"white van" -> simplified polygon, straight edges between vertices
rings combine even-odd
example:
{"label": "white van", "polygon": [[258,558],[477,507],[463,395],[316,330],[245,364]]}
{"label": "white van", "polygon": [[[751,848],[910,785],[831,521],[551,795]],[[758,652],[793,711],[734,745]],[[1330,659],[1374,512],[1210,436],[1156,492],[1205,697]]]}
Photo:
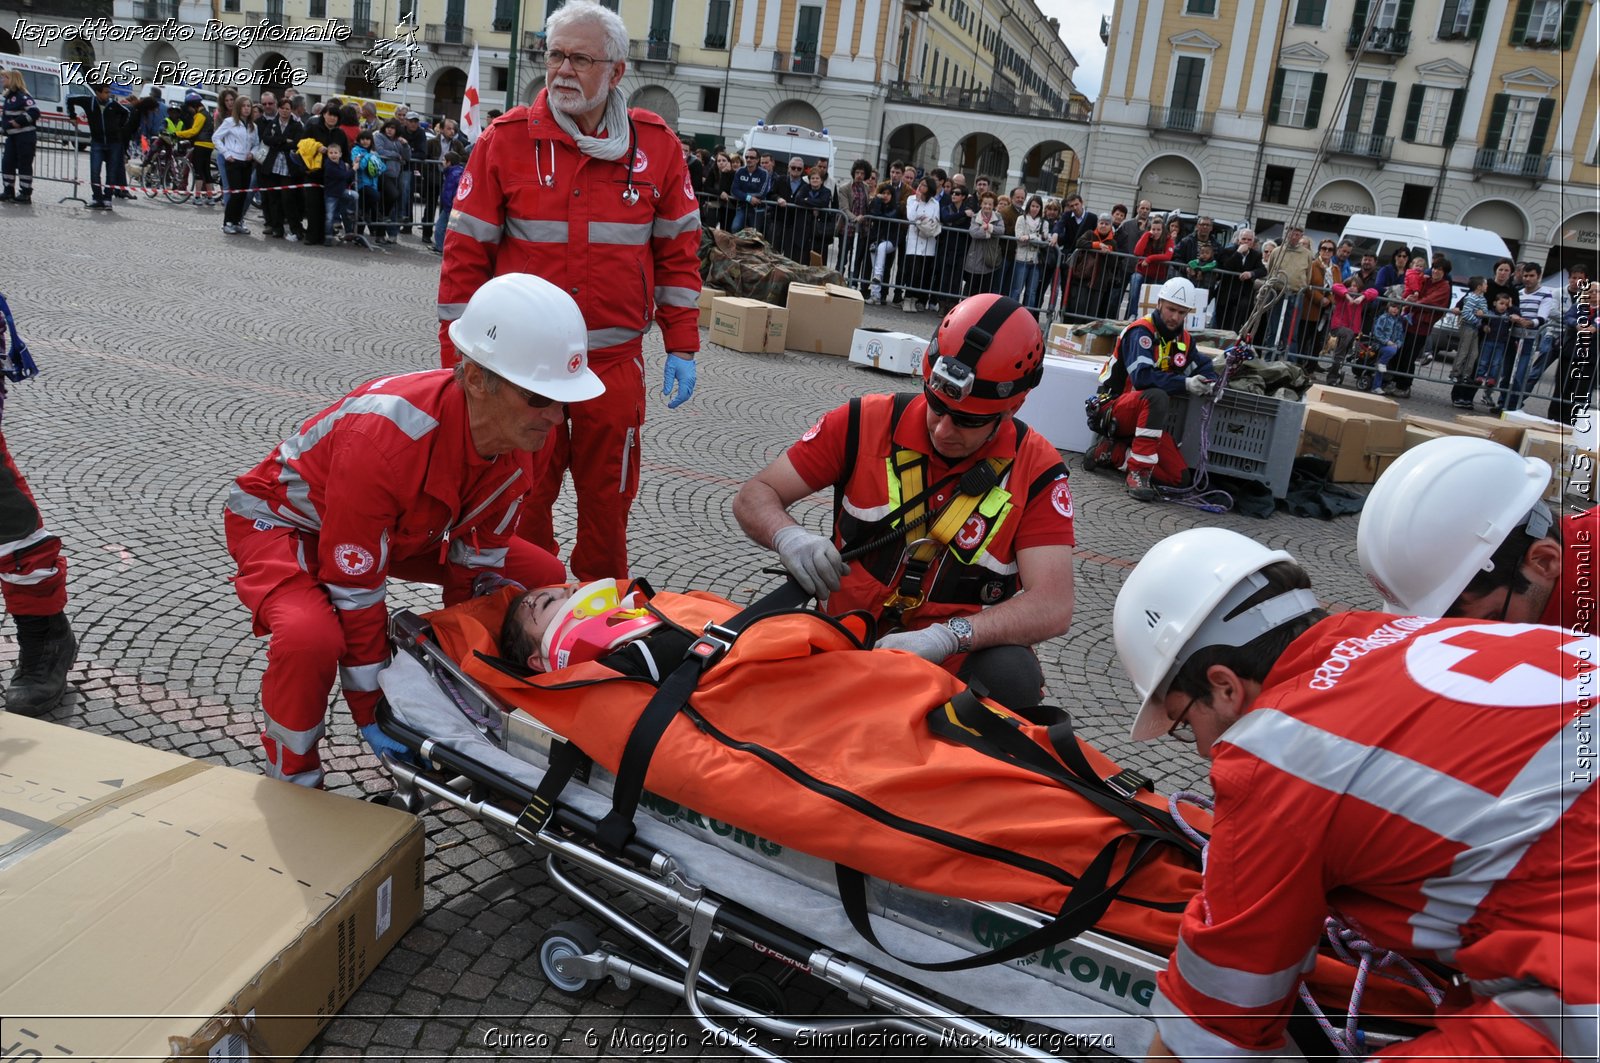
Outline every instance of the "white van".
{"label": "white van", "polygon": [[740,152],[754,147],[758,152],[772,155],[779,174],[790,157],[799,156],[804,160],[808,170],[819,160],[827,160],[829,176],[836,180],[848,180],[848,175],[840,176],[836,163],[834,145],[826,130],[816,131],[793,125],[768,125],[760,121],[748,131],[739,147]]}
{"label": "white van", "polygon": [[19,55],[0,55],[0,69],[13,69],[22,73],[29,94],[34,98],[42,116],[58,120],[66,117],[65,97],[85,90],[77,86],[64,86],[62,80],[62,62]]}
{"label": "white van", "polygon": [[1435,252],[1442,252],[1450,259],[1452,276],[1460,288],[1471,275],[1492,276],[1495,261],[1514,258],[1503,238],[1493,231],[1439,222],[1356,214],[1345,226],[1340,239],[1352,242],[1356,259],[1363,253],[1374,253],[1380,268],[1391,260],[1393,252],[1402,247],[1424,249],[1429,260]]}

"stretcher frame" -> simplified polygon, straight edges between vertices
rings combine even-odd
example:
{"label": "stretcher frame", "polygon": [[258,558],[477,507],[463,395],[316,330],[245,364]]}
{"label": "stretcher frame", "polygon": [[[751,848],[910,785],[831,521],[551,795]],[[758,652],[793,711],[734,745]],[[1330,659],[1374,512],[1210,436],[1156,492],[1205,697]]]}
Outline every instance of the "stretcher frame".
{"label": "stretcher frame", "polygon": [[[759,1059],[785,1059],[753,1039],[755,1030],[795,1045],[861,1048],[912,1035],[960,1055],[1055,1061],[1091,1054],[1142,1059],[1155,1031],[1146,1008],[1166,958],[1101,933],[1089,931],[1056,948],[976,971],[930,974],[872,947],[847,926],[823,928],[808,908],[807,933],[702,883],[679,858],[688,847],[702,866],[727,868],[733,859],[768,877],[760,898],[810,891],[821,905],[839,908],[831,863],[771,844],[647,794],[639,807],[640,834],[619,854],[606,851],[594,840],[615,779],[596,764],[570,785],[546,819],[532,813],[534,789],[560,736],[480,687],[430,638],[426,620],[403,610],[390,618],[396,666],[423,671],[479,736],[526,768],[521,779],[409,724],[387,695],[379,708],[379,726],[418,755],[420,766],[383,757],[396,785],[395,804],[417,814],[440,801],[543,853],[550,883],[629,942],[627,948],[602,942],[582,924],[560,923],[542,938],[537,957],[546,980],[561,991],[580,996],[608,978],[622,988],[638,982],[682,998],[711,1046],[733,1047]],[[1016,904],[960,900],[871,879],[867,898],[875,929],[891,950],[928,962],[982,954],[1050,921],[1048,914]],[[784,980],[807,974],[868,1010],[858,1017],[797,1021],[782,1014],[781,986],[764,976],[725,978],[707,966],[709,948],[726,943],[746,948],[785,966]],[[662,936],[595,891],[594,882],[625,891],[674,917],[679,929]],[[1003,1003],[1025,998],[1034,986],[1048,995],[1056,1010],[1016,1015]],[[941,997],[991,1012],[993,1019],[955,1012]],[[567,800],[576,786],[601,803],[584,809]],[[1371,1032],[1368,1048],[1402,1038]],[[1040,1032],[1016,1030],[1018,1019],[1040,1026]],[[983,983],[1006,983],[992,994]]]}

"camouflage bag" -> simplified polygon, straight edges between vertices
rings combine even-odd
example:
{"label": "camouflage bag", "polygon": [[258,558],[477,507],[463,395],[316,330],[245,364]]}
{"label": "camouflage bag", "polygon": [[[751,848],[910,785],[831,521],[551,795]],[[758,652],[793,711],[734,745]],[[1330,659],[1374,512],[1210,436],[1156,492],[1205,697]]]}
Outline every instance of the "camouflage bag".
{"label": "camouflage bag", "polygon": [[706,285],[720,289],[733,296],[756,299],[779,306],[786,305],[788,288],[791,283],[822,285],[830,283],[844,284],[844,276],[835,270],[800,264],[773,251],[759,230],[747,227],[735,234],[713,229],[702,241],[702,276]]}

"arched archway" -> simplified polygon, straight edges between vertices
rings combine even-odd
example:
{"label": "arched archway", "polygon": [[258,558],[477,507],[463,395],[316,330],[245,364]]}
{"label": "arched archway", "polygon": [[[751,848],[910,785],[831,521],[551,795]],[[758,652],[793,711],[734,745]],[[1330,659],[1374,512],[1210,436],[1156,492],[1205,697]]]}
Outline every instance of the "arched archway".
{"label": "arched archway", "polygon": [[362,57],[347,63],[340,75],[342,94],[378,99],[382,97],[378,73],[371,63]]}
{"label": "arched archway", "polygon": [[1591,277],[1596,276],[1597,260],[1600,256],[1600,212],[1588,211],[1571,215],[1564,220],[1550,236],[1550,248],[1544,270],[1549,275],[1580,264],[1587,268]]}
{"label": "arched archway", "polygon": [[1306,229],[1313,232],[1341,233],[1352,215],[1377,213],[1375,197],[1363,184],[1351,179],[1339,179],[1327,182],[1312,196],[1305,221]]}
{"label": "arched archway", "polygon": [[766,119],[767,125],[793,125],[816,131],[821,131],[824,127],[823,116],[810,104],[801,100],[790,99],[782,102],[772,108]]}
{"label": "arched archway", "polygon": [[61,58],[66,62],[74,62],[79,63],[86,67],[93,65],[96,60],[96,53],[92,43],[80,36],[63,42],[61,48]]}
{"label": "arched archway", "polygon": [[1139,176],[1135,200],[1149,199],[1157,210],[1164,212],[1174,211],[1198,212],[1202,185],[1201,175],[1193,163],[1184,157],[1176,155],[1163,155],[1153,159],[1145,165]]}
{"label": "arched archway", "polygon": [[452,65],[438,69],[433,79],[431,95],[432,99],[431,109],[435,115],[456,118],[460,115],[467,81],[467,73]]}
{"label": "arched archway", "polygon": [[937,165],[938,155],[938,142],[934,133],[926,127],[919,124],[908,124],[896,128],[885,142],[887,161],[901,160],[919,168],[924,171]]}
{"label": "arched archway", "polygon": [[[291,69],[287,59],[280,53],[269,51],[257,56],[252,63],[252,69],[258,72],[265,72],[279,73]],[[257,85],[257,98],[263,93],[270,92],[280,99],[288,83],[284,81],[273,80]]]}
{"label": "arched archway", "polygon": [[1518,256],[1522,245],[1530,235],[1529,226],[1525,215],[1514,203],[1499,199],[1488,199],[1476,203],[1463,214],[1460,224],[1474,228],[1487,229],[1500,235],[1511,250],[1514,258]]}
{"label": "arched archway", "polygon": [[1041,191],[1058,198],[1063,198],[1075,191],[1081,164],[1076,152],[1064,142],[1051,140],[1036,144],[1024,158],[1022,166],[1022,183],[1031,190]]}
{"label": "arched archway", "polygon": [[[145,82],[156,80],[156,72],[159,64],[166,63],[177,64],[182,61],[178,52],[170,43],[163,41],[152,42],[145,48],[140,59],[141,76]],[[163,81],[173,81],[177,79],[162,78]]]}
{"label": "arched archway", "polygon": [[971,134],[959,141],[951,155],[953,170],[965,173],[971,187],[979,175],[988,176],[998,190],[1006,184],[1010,154],[1003,142],[992,134],[979,132]]}
{"label": "arched archway", "polygon": [[22,54],[21,46],[10,32],[0,27],[0,54],[11,54],[18,55]]}
{"label": "arched archway", "polygon": [[629,106],[642,108],[657,114],[672,128],[676,128],[680,117],[679,104],[676,97],[667,88],[657,85],[648,85],[640,88],[633,93],[629,100]]}

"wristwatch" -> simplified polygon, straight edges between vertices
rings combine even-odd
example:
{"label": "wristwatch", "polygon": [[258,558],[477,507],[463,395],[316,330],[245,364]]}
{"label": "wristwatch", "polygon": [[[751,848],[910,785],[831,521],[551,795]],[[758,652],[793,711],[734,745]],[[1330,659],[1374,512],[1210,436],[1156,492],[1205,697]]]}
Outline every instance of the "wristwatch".
{"label": "wristwatch", "polygon": [[970,621],[964,617],[955,617],[945,622],[945,626],[957,637],[957,653],[968,653],[972,650],[973,630]]}

